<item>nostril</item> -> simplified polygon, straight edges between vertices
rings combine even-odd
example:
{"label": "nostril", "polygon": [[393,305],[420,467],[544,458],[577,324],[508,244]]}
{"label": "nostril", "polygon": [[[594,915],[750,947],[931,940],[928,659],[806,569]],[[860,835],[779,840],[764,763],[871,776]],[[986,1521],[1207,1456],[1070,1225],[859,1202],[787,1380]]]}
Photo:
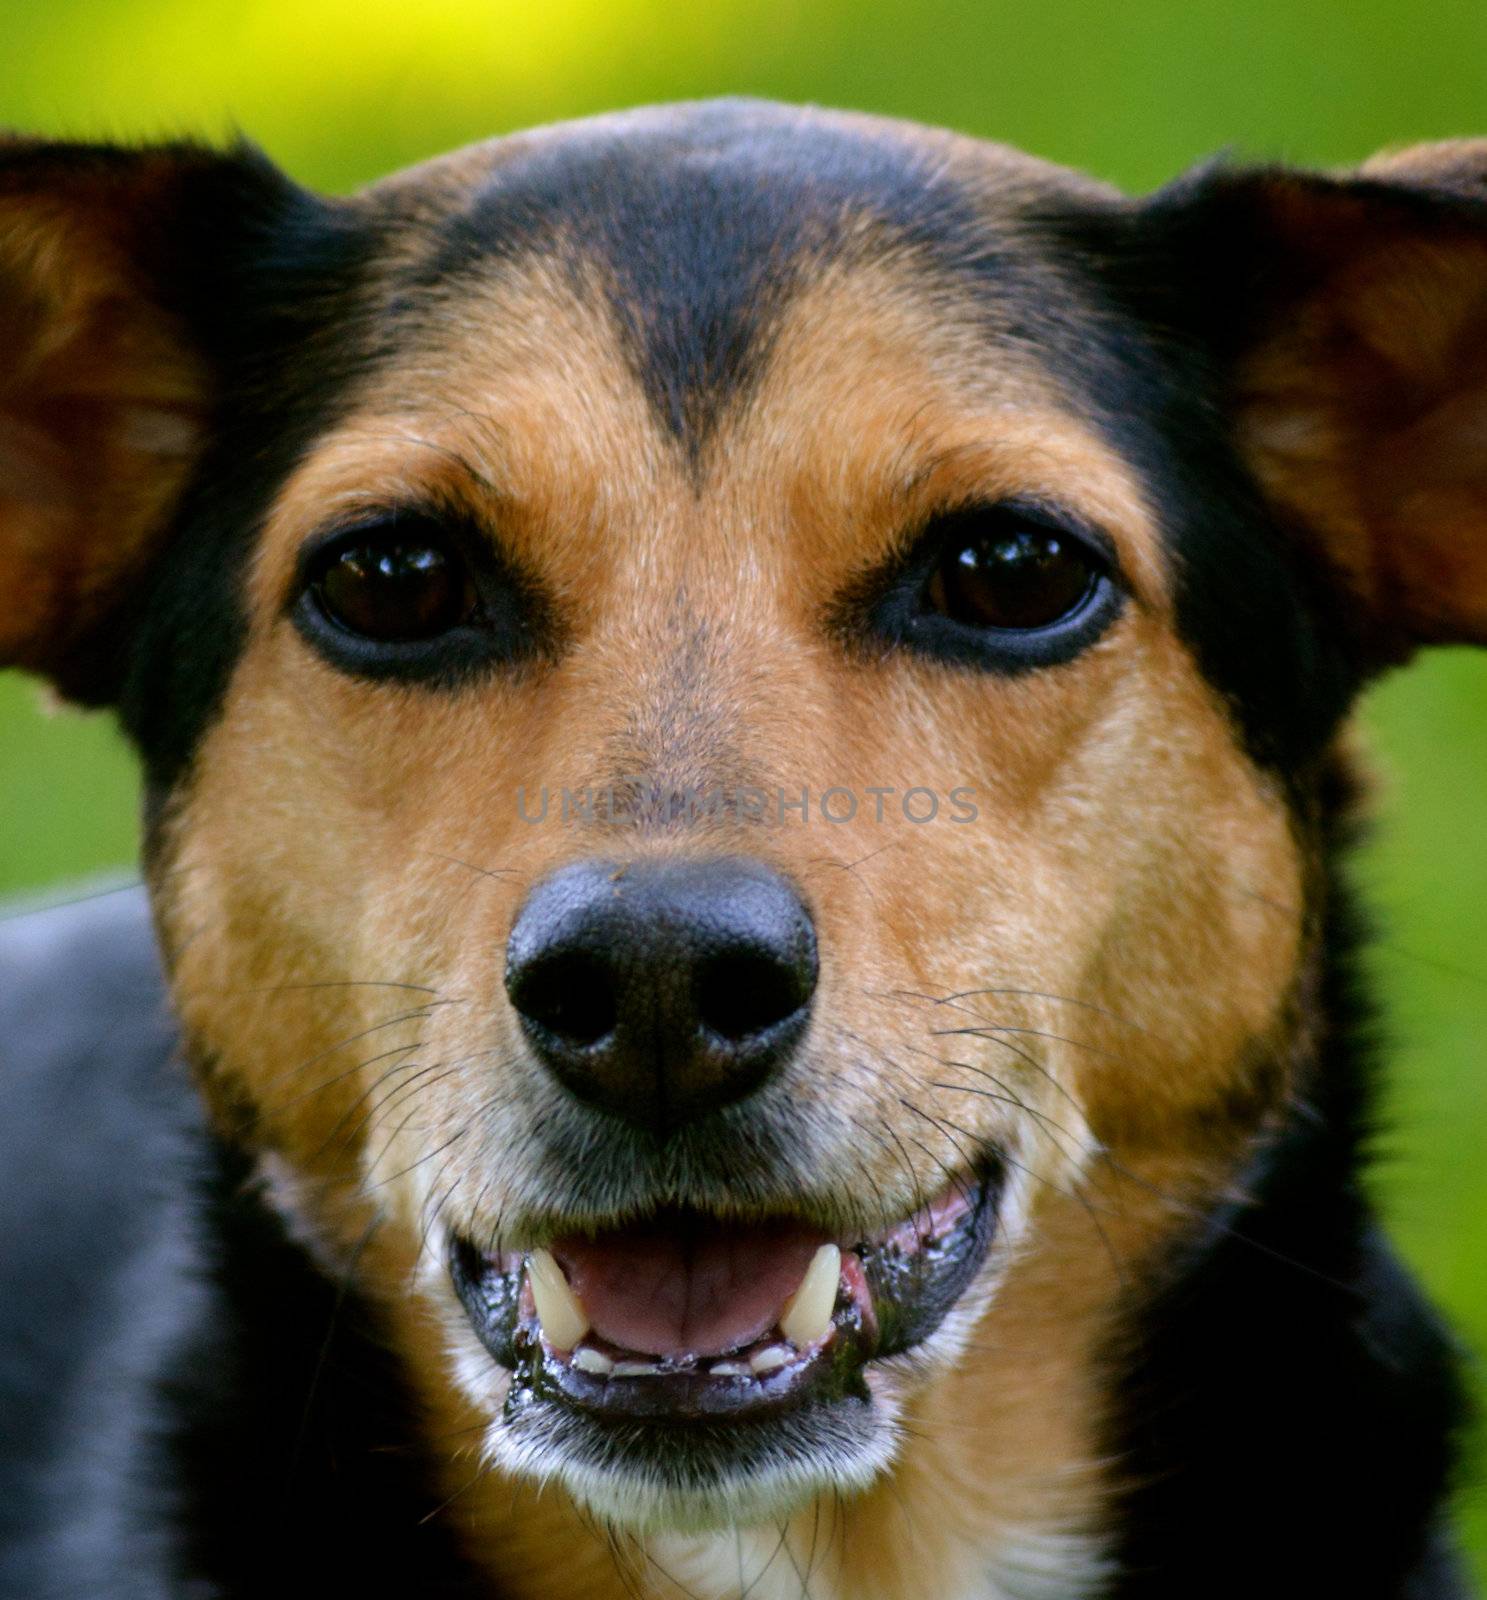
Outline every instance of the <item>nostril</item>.
{"label": "nostril", "polygon": [[818,978],[818,950],[811,912],[789,880],[758,861],[720,857],[616,863],[596,859],[564,865],[533,886],[514,918],[507,945],[506,990],[533,1058],[573,1099],[668,1139],[678,1127],[754,1095],[790,1064],[807,1028]]}
{"label": "nostril", "polygon": [[526,965],[508,981],[508,992],[513,1004],[524,1017],[571,1045],[592,1045],[613,1032],[617,1022],[617,1005],[612,975],[603,963],[587,952],[560,952]]}
{"label": "nostril", "polygon": [[694,980],[694,999],[700,1023],[708,1031],[732,1043],[742,1043],[800,1012],[809,1000],[813,986],[814,970],[761,952],[731,952],[705,963]]}

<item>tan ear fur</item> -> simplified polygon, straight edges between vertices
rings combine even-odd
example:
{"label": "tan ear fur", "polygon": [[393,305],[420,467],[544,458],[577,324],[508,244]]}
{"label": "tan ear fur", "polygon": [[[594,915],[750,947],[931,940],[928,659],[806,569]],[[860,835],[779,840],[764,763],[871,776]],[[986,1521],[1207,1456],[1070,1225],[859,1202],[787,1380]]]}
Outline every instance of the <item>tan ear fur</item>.
{"label": "tan ear fur", "polygon": [[89,638],[149,555],[202,439],[209,398],[205,372],[141,266],[139,234],[158,221],[159,192],[178,160],[168,152],[98,161],[59,158],[54,147],[0,144],[0,474],[0,662],[54,675],[65,690],[89,698]]}
{"label": "tan ear fur", "polygon": [[1260,479],[1288,519],[1309,529],[1324,560],[1340,575],[1358,612],[1359,634],[1378,659],[1396,659],[1418,643],[1487,642],[1487,141],[1461,141],[1376,156],[1353,179],[1329,180],[1270,173],[1259,178],[1266,227],[1255,247],[1254,277],[1265,285],[1265,302],[1234,372],[1239,441]]}

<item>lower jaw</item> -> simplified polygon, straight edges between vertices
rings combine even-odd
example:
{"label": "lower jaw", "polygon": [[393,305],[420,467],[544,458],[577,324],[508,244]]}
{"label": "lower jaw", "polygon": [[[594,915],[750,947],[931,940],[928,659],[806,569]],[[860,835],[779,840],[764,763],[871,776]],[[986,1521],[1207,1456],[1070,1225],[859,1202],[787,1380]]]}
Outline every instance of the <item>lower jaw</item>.
{"label": "lower jaw", "polygon": [[[825,1346],[772,1375],[733,1381],[679,1372],[659,1379],[607,1379],[590,1376],[557,1359],[536,1340],[520,1341],[500,1420],[488,1437],[496,1463],[517,1477],[562,1483],[574,1500],[608,1524],[637,1532],[703,1533],[778,1521],[824,1490],[847,1494],[867,1487],[892,1461],[895,1423],[870,1375],[877,1363],[863,1356],[862,1330],[836,1328]],[[735,1391],[746,1385],[751,1392],[746,1408],[739,1408]]]}
{"label": "lower jaw", "polygon": [[722,1378],[683,1360],[644,1376],[593,1375],[548,1347],[535,1320],[522,1315],[520,1288],[513,1292],[506,1335],[494,1340],[472,1304],[468,1259],[461,1268],[456,1244],[455,1279],[485,1345],[511,1373],[502,1414],[488,1439],[496,1464],[520,1477],[561,1481],[590,1511],[635,1530],[702,1530],[778,1519],[823,1489],[838,1493],[865,1488],[891,1461],[897,1442],[893,1369],[912,1361],[966,1295],[989,1250],[999,1195],[999,1174],[991,1172],[976,1185],[979,1197],[950,1270],[886,1251],[870,1266],[876,1292],[874,1315],[843,1295],[826,1338],[774,1370]]}
{"label": "lower jaw", "polygon": [[776,1416],[690,1424],[661,1431],[578,1410],[565,1403],[522,1392],[509,1402],[489,1441],[494,1464],[519,1479],[560,1482],[576,1502],[607,1523],[634,1532],[702,1533],[775,1522],[796,1512],[819,1493],[850,1494],[867,1488],[890,1464],[896,1447],[895,1419],[869,1397],[806,1402]]}

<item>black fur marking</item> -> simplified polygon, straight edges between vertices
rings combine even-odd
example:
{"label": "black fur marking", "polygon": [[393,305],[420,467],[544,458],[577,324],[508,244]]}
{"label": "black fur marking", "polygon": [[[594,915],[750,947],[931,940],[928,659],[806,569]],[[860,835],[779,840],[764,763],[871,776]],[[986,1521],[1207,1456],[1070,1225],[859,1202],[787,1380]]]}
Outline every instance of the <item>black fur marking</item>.
{"label": "black fur marking", "polygon": [[1279,522],[1235,450],[1226,403],[1228,376],[1215,330],[1241,314],[1240,286],[1231,297],[1206,280],[1187,246],[1157,208],[1122,205],[1036,211],[1027,219],[1044,245],[1077,269],[1088,304],[1089,332],[1077,353],[1066,349],[1058,367],[1066,385],[1122,456],[1138,469],[1175,565],[1178,626],[1204,675],[1224,697],[1248,751],[1257,762],[1296,782],[1321,752],[1350,705],[1365,674],[1344,628],[1344,601],[1309,561],[1303,539]]}
{"label": "black fur marking", "polygon": [[1303,1103],[1257,1157],[1243,1186],[1250,1198],[1214,1216],[1205,1232],[1179,1246],[1165,1283],[1133,1292],[1133,1323],[1109,1448],[1126,1485],[1113,1520],[1122,1575],[1113,1600],[1346,1595],[1352,1600],[1464,1600],[1469,1591],[1444,1536],[1443,1511],[1465,1407],[1456,1353],[1437,1318],[1380,1233],[1359,1179],[1369,1137],[1373,1071],[1367,1044],[1372,1024],[1355,976],[1357,916],[1334,869],[1320,1010],[1326,1024]]}
{"label": "black fur marking", "polygon": [[180,257],[159,267],[163,299],[190,330],[213,372],[219,398],[209,448],[182,500],[172,534],[121,626],[126,666],[119,701],[121,720],[143,754],[151,799],[157,804],[180,779],[221,702],[245,638],[244,586],[260,524],[285,478],[345,400],[350,382],[369,362],[370,337],[356,319],[363,273],[376,248],[380,231],[362,216],[301,191],[262,162],[245,155],[236,173],[209,175],[186,210],[194,237],[175,243]]}
{"label": "black fur marking", "polygon": [[0,1275],[0,1600],[161,1600],[168,1595],[250,1600],[273,1594],[355,1595],[360,1600],[490,1600],[457,1550],[419,1434],[419,1414],[369,1305],[321,1275],[255,1196],[243,1161],[207,1135],[195,1094],[178,1062],[142,894],[132,892],[0,925],[0,1183],[5,1228]]}
{"label": "black fur marking", "polygon": [[[245,1162],[213,1145],[214,1167],[206,1191],[203,1224],[209,1239],[214,1315],[201,1321],[161,1388],[160,1410],[171,1419],[168,1470],[179,1486],[180,1570],[209,1577],[223,1595],[260,1596],[293,1589],[306,1593],[472,1600],[492,1593],[458,1553],[448,1518],[438,1515],[448,1492],[439,1488],[420,1436],[419,1410],[369,1303],[323,1277],[250,1190]],[[465,1470],[472,1478],[480,1468],[473,1457]]]}
{"label": "black fur marking", "polygon": [[[1132,389],[1106,410],[1115,442],[1151,473],[1178,563],[1179,622],[1209,680],[1227,696],[1246,742],[1261,761],[1292,775],[1316,756],[1335,730],[1361,684],[1387,662],[1390,644],[1326,563],[1312,538],[1269,503],[1236,452],[1233,433],[1235,362],[1319,268],[1294,241],[1278,237],[1267,212],[1266,175],[1203,168],[1143,202],[1061,217],[1051,223],[1051,241],[1085,263],[1109,324],[1121,332]],[[1379,205],[1379,230],[1407,219],[1419,233],[1459,224],[1465,212],[1481,227],[1484,210],[1479,200],[1462,206],[1361,182],[1350,184],[1292,175],[1289,182],[1327,190],[1337,213],[1318,211],[1318,232],[1327,235],[1329,217],[1359,233],[1357,213],[1349,219],[1341,202],[1346,189]]]}
{"label": "black fur marking", "polygon": [[[743,102],[676,109],[663,124],[578,129],[501,165],[467,208],[443,225],[437,249],[409,282],[425,289],[531,252],[551,252],[575,270],[575,288],[585,292],[579,263],[592,262],[607,283],[610,306],[639,379],[659,418],[696,464],[721,416],[743,406],[768,356],[773,325],[791,291],[826,263],[870,253],[920,255],[927,269],[1005,281],[1010,299],[1018,282],[1039,277],[1038,265],[997,236],[960,190],[933,169],[931,158],[904,141],[816,126],[780,108]],[[1037,305],[1029,283],[1026,304]]]}

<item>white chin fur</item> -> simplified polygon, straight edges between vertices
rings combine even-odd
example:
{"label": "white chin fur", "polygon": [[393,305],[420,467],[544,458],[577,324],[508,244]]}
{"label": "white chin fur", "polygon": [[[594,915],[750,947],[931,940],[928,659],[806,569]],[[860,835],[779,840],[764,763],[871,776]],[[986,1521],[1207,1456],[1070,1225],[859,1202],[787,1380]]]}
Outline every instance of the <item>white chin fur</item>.
{"label": "white chin fur", "polygon": [[483,1440],[486,1459],[498,1471],[539,1484],[561,1486],[580,1505],[612,1525],[637,1534],[712,1532],[775,1522],[803,1509],[819,1494],[850,1495],[862,1491],[891,1467],[898,1452],[903,1404],[913,1391],[957,1364],[989,1306],[1022,1232],[1026,1216],[1025,1184],[1016,1173],[1003,1194],[997,1237],[981,1275],[928,1340],[911,1352],[868,1365],[866,1375],[873,1402],[872,1426],[856,1429],[850,1439],[826,1439],[814,1448],[782,1447],[777,1461],[769,1458],[711,1476],[705,1485],[676,1483],[662,1468],[635,1458],[599,1463],[585,1458],[578,1429],[569,1440],[562,1415],[554,1413],[551,1428],[539,1429],[537,1416],[514,1428],[503,1416],[510,1378],[478,1341],[440,1266],[441,1252],[426,1251],[420,1286],[440,1304],[454,1376],[467,1397],[492,1419]]}
{"label": "white chin fur", "polygon": [[704,1486],[678,1486],[640,1464],[595,1467],[549,1445],[515,1438],[498,1423],[487,1433],[487,1456],[496,1468],[527,1479],[561,1485],[576,1503],[608,1525],[635,1535],[712,1533],[779,1522],[802,1509],[822,1492],[850,1495],[865,1489],[891,1464],[895,1452],[892,1428],[883,1425],[848,1452],[823,1450],[805,1459],[790,1459],[717,1478]]}
{"label": "white chin fur", "polygon": [[551,1426],[541,1427],[542,1412],[513,1427],[502,1414],[510,1380],[473,1336],[461,1311],[447,1320],[454,1371],[464,1392],[492,1418],[484,1439],[485,1458],[497,1471],[540,1484],[561,1487],[580,1505],[609,1524],[635,1534],[712,1532],[775,1523],[807,1507],[817,1496],[858,1494],[891,1468],[898,1453],[903,1402],[907,1392],[957,1361],[993,1294],[994,1277],[974,1286],[933,1337],[912,1353],[869,1365],[866,1376],[873,1399],[871,1427],[856,1427],[849,1438],[826,1438],[808,1449],[796,1442],[783,1445],[778,1455],[711,1476],[705,1484],[679,1484],[663,1468],[638,1458],[596,1463],[568,1438],[561,1413],[551,1413]]}

